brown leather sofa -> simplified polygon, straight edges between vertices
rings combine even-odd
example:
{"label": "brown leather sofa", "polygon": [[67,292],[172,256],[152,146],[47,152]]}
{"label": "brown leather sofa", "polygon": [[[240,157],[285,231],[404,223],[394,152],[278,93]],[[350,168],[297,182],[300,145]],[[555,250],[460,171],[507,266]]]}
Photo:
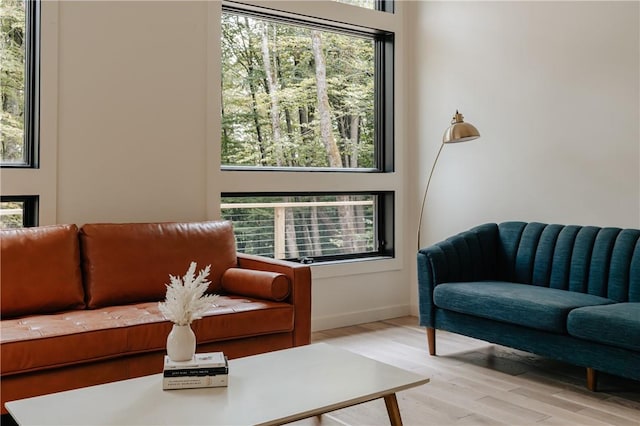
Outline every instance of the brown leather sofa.
{"label": "brown leather sofa", "polygon": [[80,229],[75,225],[59,225],[7,230],[1,232],[0,283],[1,326],[0,341],[0,383],[2,414],[7,413],[3,403],[12,400],[161,372],[167,336],[172,326],[159,312],[158,302],[164,300],[169,275],[183,276],[192,261],[197,262],[197,271],[211,265],[209,292],[221,295],[205,316],[191,324],[197,339],[197,352],[222,351],[232,358],[308,344],[310,340],[311,275],[309,266],[237,253],[231,222],[223,221],[188,223],[86,224]]}

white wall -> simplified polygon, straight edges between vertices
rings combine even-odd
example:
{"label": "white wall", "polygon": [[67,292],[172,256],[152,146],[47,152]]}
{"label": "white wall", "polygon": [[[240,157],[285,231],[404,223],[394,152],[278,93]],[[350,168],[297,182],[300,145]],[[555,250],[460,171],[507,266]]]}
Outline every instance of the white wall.
{"label": "white wall", "polygon": [[[640,2],[417,2],[411,17],[411,26],[415,32],[413,80],[417,97],[411,100],[416,124],[414,150],[419,184],[414,193],[419,198],[449,119],[457,108],[480,130],[481,138],[470,143],[445,146],[431,184],[424,219],[424,246],[480,223],[515,220],[639,228],[640,219]],[[412,291],[412,305],[415,313],[416,292]]]}
{"label": "white wall", "polygon": [[206,2],[69,2],[59,3],[59,75],[58,202],[57,223],[204,220],[205,215],[206,191],[205,123],[207,41]]}
{"label": "white wall", "polygon": [[[296,191],[303,183],[300,174],[283,173],[274,178],[261,173],[221,172],[219,167],[220,107],[220,55],[219,38],[220,2],[188,1],[62,1],[57,5],[57,26],[59,45],[57,59],[59,97],[56,104],[49,103],[45,107],[57,110],[58,123],[56,215],[45,218],[41,223],[135,222],[156,221],[193,221],[219,218],[219,194],[225,191]],[[400,243],[397,259],[313,267],[312,322],[314,330],[409,314],[410,268]],[[399,206],[396,227],[401,242],[405,212],[404,185],[406,181],[403,146],[399,143],[396,151],[398,172],[385,176],[363,175],[369,189],[395,190]],[[361,9],[330,2],[284,2],[284,7],[294,8],[342,9],[334,18],[341,19],[350,12],[354,21],[362,18]],[[331,188],[348,189],[338,175],[331,175],[322,182],[306,182],[305,190],[327,189],[327,182],[335,182]],[[398,118],[398,140],[404,140],[404,118]],[[400,18],[390,24],[402,43]],[[404,99],[402,88],[397,88],[398,98]],[[403,64],[398,61],[397,72],[403,72]],[[403,112],[403,104],[399,103],[397,111]],[[396,52],[402,57],[402,46]]]}
{"label": "white wall", "polygon": [[[396,174],[370,177],[372,189],[397,190],[397,260],[313,267],[313,329],[319,329],[402,315],[416,306],[415,264],[417,211],[427,175],[451,116],[457,107],[483,133],[479,141],[445,147],[433,179],[424,220],[423,245],[483,222],[517,219],[550,222],[640,227],[640,130],[639,3],[400,2],[392,26],[397,33],[396,72],[400,75],[396,89]],[[211,2],[47,1],[43,13],[43,129],[42,168],[38,171],[2,171],[2,194],[40,192],[41,224],[216,219],[219,193],[245,185],[240,176],[221,173],[217,164],[209,160],[219,156],[217,115],[219,94],[216,82],[219,34],[211,23],[218,19]],[[315,1],[282,2],[296,8],[333,8]],[[296,181],[284,174],[277,188],[295,189]],[[341,9],[336,18],[346,13],[357,21],[367,14]],[[264,189],[264,183],[256,177],[255,190]]]}

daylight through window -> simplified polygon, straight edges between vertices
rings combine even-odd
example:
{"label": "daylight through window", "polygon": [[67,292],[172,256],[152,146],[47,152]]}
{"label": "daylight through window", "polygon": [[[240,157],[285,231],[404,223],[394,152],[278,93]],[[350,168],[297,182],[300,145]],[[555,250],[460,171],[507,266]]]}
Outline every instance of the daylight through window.
{"label": "daylight through window", "polygon": [[377,169],[382,166],[377,163],[376,128],[376,103],[375,36],[356,35],[291,24],[235,13],[225,12],[222,17],[223,86],[222,131],[222,164],[227,166]]}
{"label": "daylight through window", "polygon": [[378,216],[385,213],[379,210],[384,195],[380,194],[299,195],[289,194],[273,196],[227,196],[222,198],[222,218],[233,221],[239,251],[246,253],[284,259],[298,260],[310,263],[322,259],[352,257],[357,254],[364,255],[380,254],[385,244],[378,231]]}
{"label": "daylight through window", "polygon": [[0,165],[5,166],[36,167],[36,144],[37,130],[39,69],[38,58],[39,2],[35,0],[24,1],[16,0],[0,0],[0,56],[2,60],[0,71],[1,118],[0,135]]}
{"label": "daylight through window", "polygon": [[[365,175],[393,172],[393,33],[323,19],[317,16],[308,17],[229,2],[223,4],[221,19],[221,102],[221,171],[245,174],[259,173],[262,184],[282,172],[294,173],[297,190],[291,193],[275,186],[272,193],[258,192],[248,186],[247,191],[222,194],[222,217],[233,220],[239,251],[279,258],[310,262],[378,256],[393,256],[393,192],[377,191],[369,187],[349,192],[334,186],[317,190],[325,174],[343,173],[345,182],[362,182]],[[371,8],[391,3],[376,1],[352,1],[355,5]],[[305,190],[310,183],[315,187],[314,191]]]}
{"label": "daylight through window", "polygon": [[2,196],[0,200],[0,228],[17,228],[37,226],[38,196]]}

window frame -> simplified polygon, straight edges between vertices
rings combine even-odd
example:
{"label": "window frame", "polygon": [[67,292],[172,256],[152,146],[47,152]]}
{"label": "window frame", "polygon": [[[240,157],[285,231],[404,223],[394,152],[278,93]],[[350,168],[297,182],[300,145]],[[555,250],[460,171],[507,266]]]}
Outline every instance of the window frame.
{"label": "window frame", "polygon": [[40,65],[41,25],[41,0],[25,0],[25,35],[26,39],[25,48],[24,111],[24,133],[23,137],[24,153],[22,162],[10,162],[0,161],[0,168],[39,168],[40,86]]}
{"label": "window frame", "polygon": [[376,205],[375,211],[377,219],[374,225],[374,231],[377,237],[377,245],[378,249],[375,251],[347,254],[317,256],[311,257],[305,256],[298,258],[283,258],[285,260],[308,264],[323,263],[337,261],[351,260],[373,258],[391,258],[395,257],[394,234],[395,195],[393,191],[326,191],[320,192],[316,191],[312,192],[259,192],[255,193],[247,192],[223,192],[220,198],[247,197],[284,197],[307,196],[329,196],[352,195],[371,195],[376,197]]}
{"label": "window frame", "polygon": [[[375,225],[382,249],[375,253],[361,253],[339,256],[315,257],[312,266],[328,276],[345,267],[353,268],[355,264],[369,265],[355,268],[359,270],[386,270],[399,267],[397,255],[401,247],[396,240],[396,230],[402,230],[401,211],[396,211],[396,205],[403,202],[402,182],[403,171],[395,170],[398,150],[397,132],[404,133],[396,127],[395,100],[396,95],[395,68],[403,64],[396,64],[398,33],[402,34],[402,24],[395,13],[393,1],[378,0],[377,5],[384,5],[384,10],[365,9],[354,14],[355,6],[336,3],[335,9],[324,6],[305,8],[298,4],[284,2],[278,5],[263,5],[253,1],[223,0],[212,16],[220,19],[221,13],[232,12],[281,18],[280,21],[296,22],[346,33],[352,32],[371,35],[386,35],[384,41],[376,43],[375,68],[375,83],[378,93],[387,93],[383,96],[377,95],[374,100],[376,124],[376,169],[322,168],[282,168],[258,166],[223,166],[219,142],[222,129],[220,118],[215,119],[214,133],[210,134],[212,149],[216,153],[218,165],[212,172],[209,182],[218,189],[212,196],[217,205],[212,211],[214,218],[221,218],[221,197],[232,196],[307,195],[378,194],[378,219]],[[219,74],[213,77],[214,89],[220,86],[222,68],[216,65],[217,56],[210,58],[210,64]],[[220,115],[221,99],[211,99],[209,105]],[[216,30],[213,34],[218,38],[221,34]],[[211,43],[220,43],[219,39],[213,39]],[[403,86],[397,86],[401,94]],[[323,265],[334,265],[328,269]]]}
{"label": "window frame", "polygon": [[[328,172],[377,173],[390,173],[395,171],[394,152],[394,56],[395,36],[392,32],[331,22],[305,16],[299,16],[288,13],[276,13],[271,10],[245,6],[239,3],[230,3],[223,0],[222,13],[233,13],[240,14],[258,19],[263,19],[285,24],[297,25],[350,35],[371,37],[374,43],[374,115],[375,119],[374,140],[374,151],[376,167],[370,168],[291,167],[220,165],[221,170],[246,171],[261,171]],[[378,4],[393,4],[387,0],[377,0]]]}
{"label": "window frame", "polygon": [[0,202],[23,202],[23,227],[37,227],[39,224],[39,195],[0,195]]}

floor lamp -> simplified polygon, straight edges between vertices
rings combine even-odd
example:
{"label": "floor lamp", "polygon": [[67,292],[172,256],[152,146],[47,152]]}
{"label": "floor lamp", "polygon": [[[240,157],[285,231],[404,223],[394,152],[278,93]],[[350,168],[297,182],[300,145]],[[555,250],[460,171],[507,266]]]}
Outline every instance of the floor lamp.
{"label": "floor lamp", "polygon": [[478,130],[472,125],[463,121],[464,117],[457,110],[451,122],[451,126],[446,130],[443,136],[442,142],[435,159],[429,175],[422,202],[419,219],[417,238],[418,251],[420,248],[420,239],[423,215],[429,186],[439,157],[443,147],[447,144],[471,141],[480,137]]}

